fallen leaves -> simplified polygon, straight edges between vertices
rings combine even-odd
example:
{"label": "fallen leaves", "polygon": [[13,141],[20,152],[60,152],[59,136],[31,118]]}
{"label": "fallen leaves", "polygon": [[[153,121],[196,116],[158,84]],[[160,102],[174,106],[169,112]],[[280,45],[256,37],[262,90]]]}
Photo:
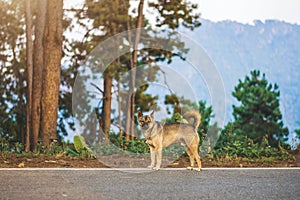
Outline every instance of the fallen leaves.
{"label": "fallen leaves", "polygon": [[19,169],[20,168],[24,168],[25,167],[25,163],[24,162],[20,162],[22,163],[18,164]]}

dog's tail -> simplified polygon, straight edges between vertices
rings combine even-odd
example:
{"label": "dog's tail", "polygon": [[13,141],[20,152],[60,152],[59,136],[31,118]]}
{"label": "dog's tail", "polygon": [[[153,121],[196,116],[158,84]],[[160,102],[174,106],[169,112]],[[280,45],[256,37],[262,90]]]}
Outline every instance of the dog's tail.
{"label": "dog's tail", "polygon": [[192,125],[194,126],[195,130],[197,130],[201,122],[201,116],[199,112],[195,110],[189,110],[191,111],[187,111],[183,116],[183,118],[187,119],[189,121],[190,118],[193,118],[193,122]]}

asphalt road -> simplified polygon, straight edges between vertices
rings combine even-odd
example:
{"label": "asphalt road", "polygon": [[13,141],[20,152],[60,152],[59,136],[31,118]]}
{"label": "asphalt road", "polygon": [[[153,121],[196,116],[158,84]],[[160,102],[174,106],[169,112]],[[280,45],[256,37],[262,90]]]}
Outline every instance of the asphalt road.
{"label": "asphalt road", "polygon": [[133,171],[129,172],[110,170],[103,171],[99,170],[30,170],[21,171],[19,170],[0,170],[0,199],[73,199],[145,199],[149,200],[154,199],[232,199],[230,200],[239,199],[290,199],[295,200],[300,199],[300,168],[296,169],[245,169],[225,170],[205,169],[201,172],[182,170],[163,170],[155,172],[147,172]]}

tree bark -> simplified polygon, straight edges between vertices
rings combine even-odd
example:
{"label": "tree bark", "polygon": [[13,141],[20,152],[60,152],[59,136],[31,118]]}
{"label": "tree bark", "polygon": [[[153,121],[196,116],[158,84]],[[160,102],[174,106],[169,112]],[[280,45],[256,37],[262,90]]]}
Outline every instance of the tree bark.
{"label": "tree bark", "polygon": [[45,26],[46,8],[47,4],[47,0],[37,0],[37,12],[35,28],[34,54],[33,65],[33,80],[32,103],[32,134],[33,138],[32,145],[33,150],[35,151],[37,147],[39,137],[41,117],[41,105],[42,89],[42,85],[43,79],[42,79],[44,59],[43,57],[44,53],[43,42],[43,38]]}
{"label": "tree bark", "polygon": [[31,147],[31,141],[32,137],[31,130],[31,126],[32,122],[31,117],[32,97],[32,84],[33,64],[33,52],[32,31],[32,25],[31,4],[31,0],[26,0],[25,2],[25,6],[26,36],[26,58],[27,78],[27,100],[26,125],[26,146],[25,150],[26,152],[30,151]]}
{"label": "tree bark", "polygon": [[121,137],[123,136],[122,121],[122,110],[121,106],[122,108],[121,99],[121,90],[120,81],[119,79],[117,84],[118,90],[118,94],[117,98],[118,106],[118,118],[119,132],[119,136]]}
{"label": "tree bark", "polygon": [[44,36],[44,59],[43,80],[42,103],[41,133],[43,137],[42,138],[43,145],[49,147],[51,140],[57,139],[57,122],[58,108],[59,92],[60,80],[61,68],[62,46],[62,26],[63,4],[63,0],[48,0],[47,3],[47,10],[45,27]]}
{"label": "tree bark", "polygon": [[112,91],[113,74],[109,67],[108,67],[106,72],[104,72],[104,93],[103,104],[102,115],[103,125],[102,129],[104,133],[106,138],[108,138],[111,124],[111,104],[112,96],[111,89]]}

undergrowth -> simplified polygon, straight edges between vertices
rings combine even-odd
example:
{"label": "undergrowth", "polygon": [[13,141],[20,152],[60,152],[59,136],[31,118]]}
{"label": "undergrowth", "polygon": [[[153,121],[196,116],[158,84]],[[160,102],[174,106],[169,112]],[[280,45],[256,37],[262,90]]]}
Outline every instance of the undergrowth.
{"label": "undergrowth", "polygon": [[[126,137],[121,137],[115,134],[111,133],[108,138],[104,141],[93,144],[91,146],[85,143],[84,138],[80,136],[80,144],[74,145],[74,143],[68,142],[53,142],[48,149],[41,144],[39,144],[36,151],[32,152],[24,152],[25,145],[17,142],[13,143],[7,138],[0,137],[0,150],[2,157],[8,157],[12,154],[15,154],[19,157],[34,157],[51,156],[55,157],[72,156],[83,158],[95,158],[98,156],[123,155],[121,156],[140,155],[148,155],[150,152],[148,145],[145,140],[136,138],[133,140],[126,141]],[[279,145],[279,148],[271,147],[267,145],[262,146],[254,143],[250,138],[241,138],[232,142],[228,142],[221,144],[217,144],[216,148],[206,155],[209,158],[222,162],[240,160],[250,162],[260,162],[271,163],[277,160],[294,160],[295,158]],[[163,156],[171,156],[175,158],[184,157],[188,155],[185,152],[185,148],[178,143],[177,143],[163,149]]]}

